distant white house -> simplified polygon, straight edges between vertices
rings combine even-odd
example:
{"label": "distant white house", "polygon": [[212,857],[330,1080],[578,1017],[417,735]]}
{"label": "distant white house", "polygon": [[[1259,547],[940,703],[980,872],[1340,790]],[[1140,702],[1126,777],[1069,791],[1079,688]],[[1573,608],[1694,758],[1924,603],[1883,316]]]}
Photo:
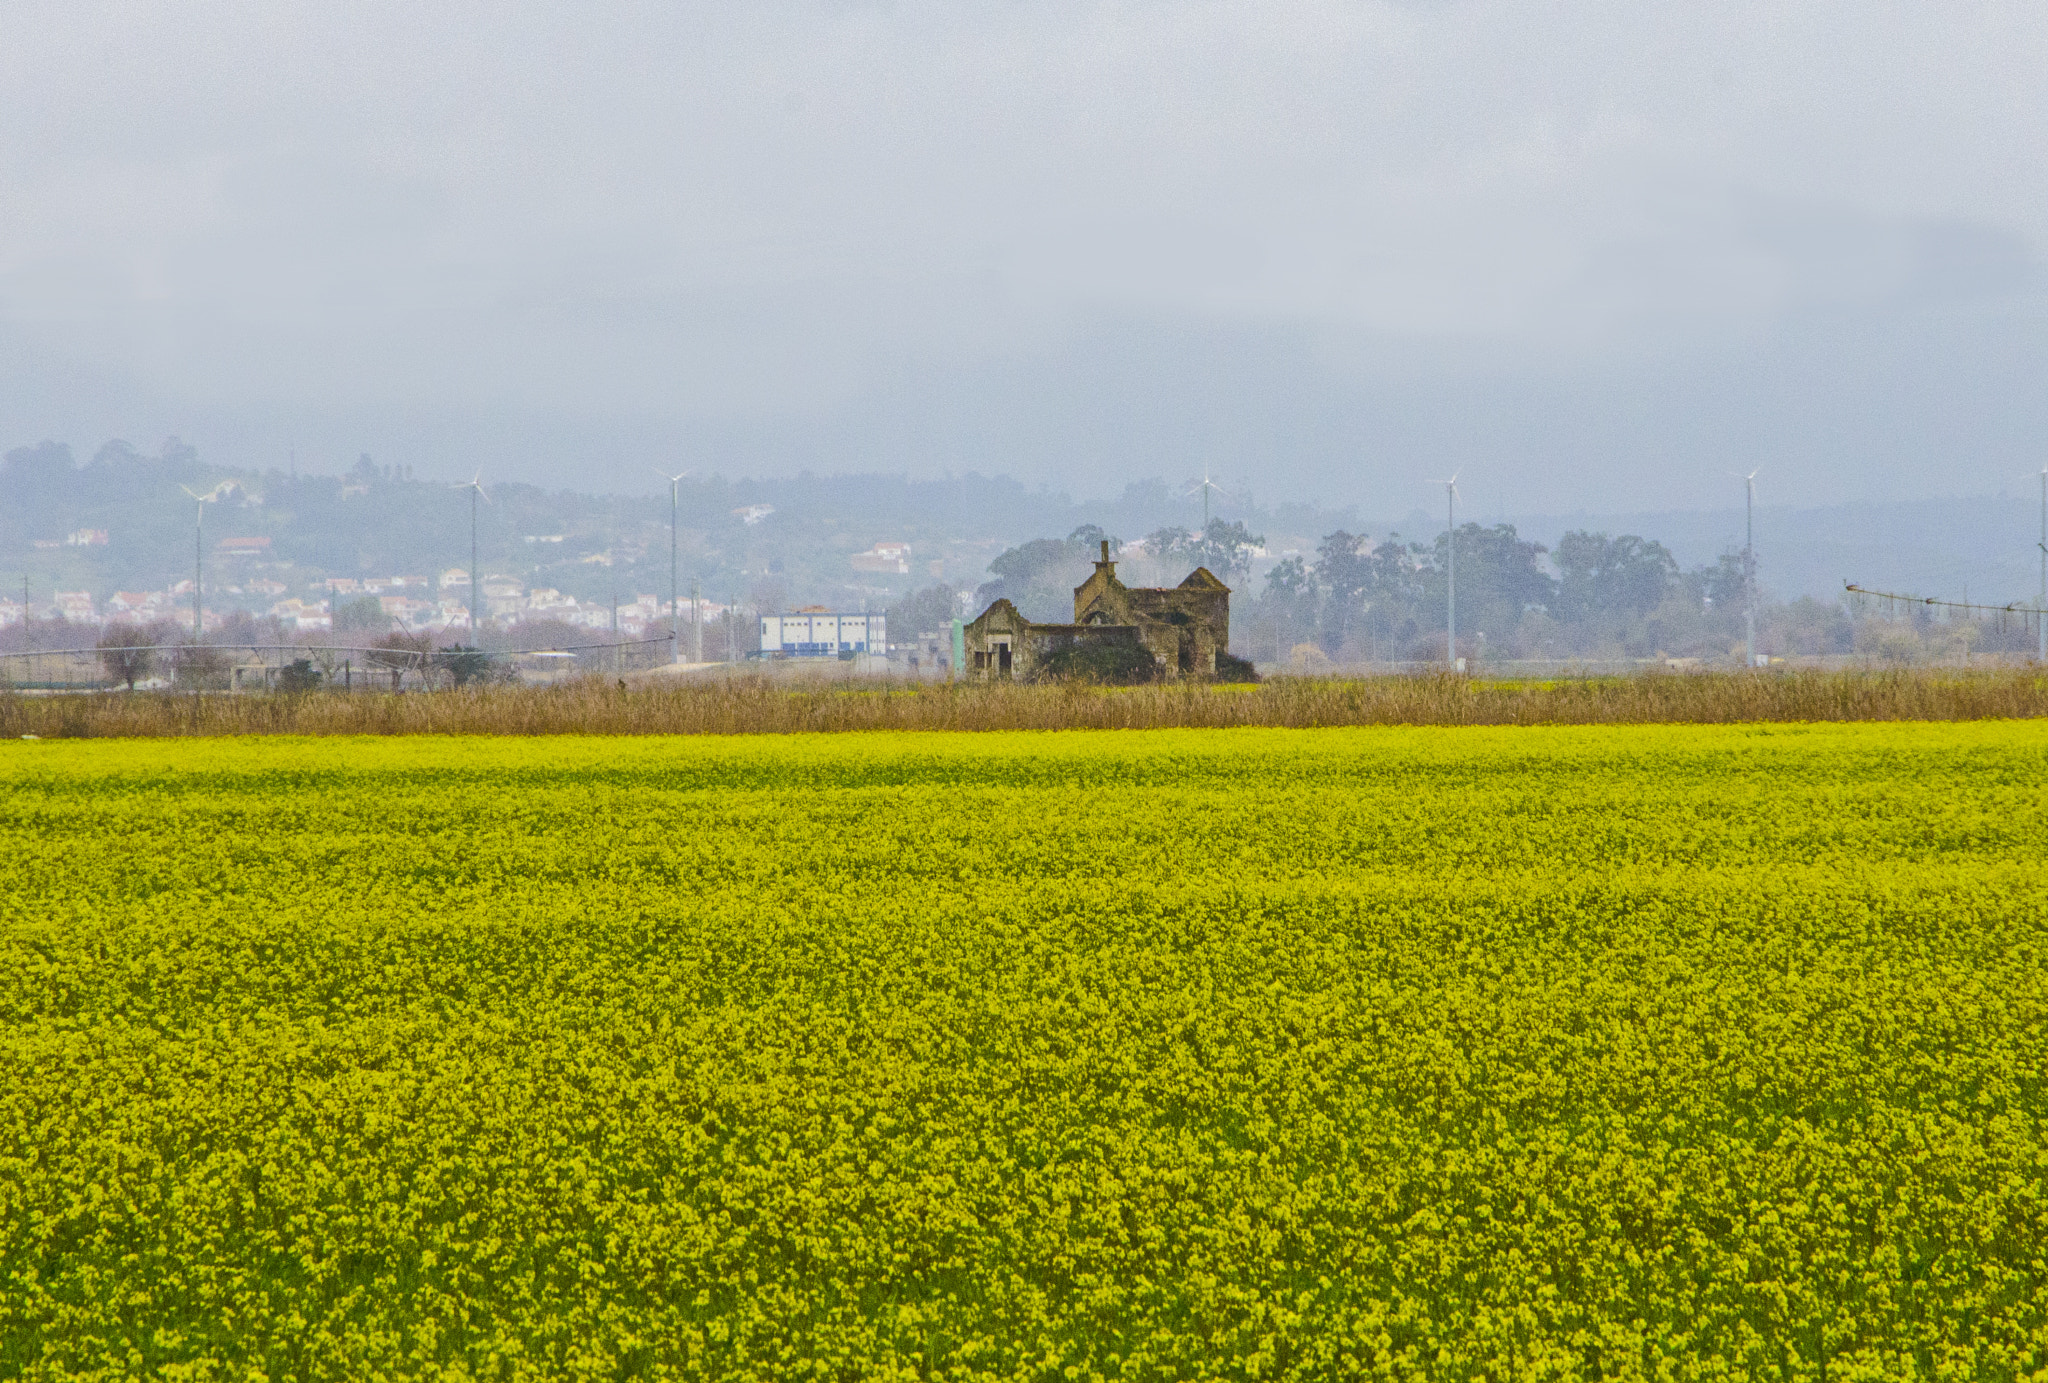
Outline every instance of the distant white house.
{"label": "distant white house", "polygon": [[269,614],[301,631],[321,630],[330,629],[332,623],[329,602],[323,601],[310,603],[298,598],[291,598],[275,602],[270,608]]}
{"label": "distant white house", "polygon": [[484,612],[492,616],[507,617],[515,615],[525,608],[526,598],[524,583],[512,576],[486,574],[483,579]]}
{"label": "distant white house", "polygon": [[378,596],[380,608],[385,615],[400,620],[408,625],[424,621],[432,616],[435,607],[426,600],[400,596]]}
{"label": "distant white house", "polygon": [[106,609],[109,618],[118,619],[146,620],[161,615],[168,607],[168,593],[158,591],[144,592],[117,591],[108,600]]}
{"label": "distant white house", "polygon": [[908,574],[910,569],[911,545],[905,542],[877,542],[869,551],[855,554],[850,559],[853,569],[860,572],[890,574]]}

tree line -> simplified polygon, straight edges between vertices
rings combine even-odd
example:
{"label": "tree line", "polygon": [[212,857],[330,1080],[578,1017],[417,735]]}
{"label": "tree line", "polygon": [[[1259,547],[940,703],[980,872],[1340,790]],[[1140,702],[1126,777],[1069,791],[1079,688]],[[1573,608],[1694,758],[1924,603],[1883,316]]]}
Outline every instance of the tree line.
{"label": "tree line", "polygon": [[[1562,536],[1555,550],[1521,537],[1513,525],[1466,523],[1455,532],[1455,579],[1460,656],[1525,658],[1723,652],[1741,632],[1745,599],[1744,559],[1731,552],[1712,564],[1684,570],[1661,543],[1636,535],[1573,531]],[[1341,530],[1322,537],[1313,558],[1290,556],[1268,571],[1264,588],[1244,611],[1253,637],[1265,636],[1267,656],[1284,659],[1303,643],[1336,661],[1436,660],[1444,658],[1452,581],[1453,534],[1440,534],[1431,542],[1405,541],[1395,532],[1378,541]]]}
{"label": "tree line", "polygon": [[[1133,584],[1174,583],[1196,566],[1205,566],[1235,589],[1232,647],[1263,662],[1319,657],[1335,662],[1434,661],[1445,658],[1453,536],[1444,532],[1427,542],[1338,530],[1323,536],[1313,554],[1291,555],[1267,568],[1258,589],[1246,589],[1265,537],[1218,518],[1201,529],[1161,528],[1130,545],[1090,524],[1061,539],[1038,539],[1009,549],[990,563],[991,579],[973,592],[970,614],[1003,597],[1034,621],[1070,620],[1073,588],[1086,578],[1103,542],[1132,568],[1124,576]],[[1725,553],[1712,563],[1684,569],[1662,543],[1636,535],[1573,530],[1552,549],[1522,537],[1512,524],[1465,523],[1455,533],[1455,568],[1460,656],[1503,658],[1727,656],[1744,637],[1745,571],[1741,553]],[[1807,599],[1763,608],[1764,627],[1801,653],[1849,652],[1858,643],[1852,621],[1841,607]],[[892,631],[900,637],[941,628],[960,611],[954,590],[934,585],[891,609]]]}

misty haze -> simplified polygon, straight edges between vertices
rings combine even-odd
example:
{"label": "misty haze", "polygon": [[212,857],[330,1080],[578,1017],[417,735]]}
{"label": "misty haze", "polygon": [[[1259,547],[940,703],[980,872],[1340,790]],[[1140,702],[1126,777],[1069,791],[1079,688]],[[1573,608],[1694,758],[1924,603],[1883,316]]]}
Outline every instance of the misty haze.
{"label": "misty haze", "polygon": [[[1469,517],[1554,549],[1567,531],[1642,535],[1695,568],[1742,544],[1742,474],[1758,472],[1757,580],[1769,599],[1838,599],[1845,583],[1996,605],[2037,597],[2038,474],[2048,453],[2048,332],[2033,151],[2048,145],[2048,18],[1974,7],[1898,11],[1878,25],[1850,4],[1655,12],[1628,5],[1288,4],[1269,6],[629,6],[573,16],[534,6],[187,12],[34,3],[11,8],[0,47],[0,449],[60,444],[82,468],[109,443],[197,457],[196,478],[347,476],[360,458],[423,482],[535,486],[595,550],[633,550],[667,505],[656,471],[715,479],[719,493],[852,476],[916,509],[854,499],[855,542],[934,541],[1056,538],[1089,521],[1129,539],[1201,521],[1190,483],[1218,480],[1228,516],[1309,545],[1334,531],[1435,541],[1445,478],[1458,474]],[[185,577],[162,485],[119,502],[14,461],[0,477],[0,558],[47,592],[169,588]],[[466,515],[453,503],[437,535],[422,497],[402,557],[415,576],[466,561]],[[1038,502],[951,516],[928,487],[965,474],[1009,480]],[[284,584],[370,575],[332,533],[292,534],[309,558]],[[887,603],[903,593],[838,571],[786,585],[792,600]],[[32,544],[106,526],[104,563],[52,564]],[[741,599],[773,565],[722,553],[696,575]],[[945,578],[968,592],[990,573],[947,550]],[[689,527],[709,533],[732,507],[707,494]],[[500,556],[528,586],[566,581]],[[1132,487],[1179,498],[1135,513]]]}

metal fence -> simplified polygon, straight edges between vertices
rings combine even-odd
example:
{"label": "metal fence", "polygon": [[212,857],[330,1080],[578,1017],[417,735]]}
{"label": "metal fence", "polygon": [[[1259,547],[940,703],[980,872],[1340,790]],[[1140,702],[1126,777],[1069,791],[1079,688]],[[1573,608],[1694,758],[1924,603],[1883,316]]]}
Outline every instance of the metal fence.
{"label": "metal fence", "polygon": [[426,648],[327,644],[157,644],[0,651],[0,688],[21,692],[84,692],[124,688],[196,690],[243,693],[322,689],[335,691],[433,689],[475,682],[546,683],[584,675],[641,671],[671,661],[671,642],[667,637],[537,649]]}

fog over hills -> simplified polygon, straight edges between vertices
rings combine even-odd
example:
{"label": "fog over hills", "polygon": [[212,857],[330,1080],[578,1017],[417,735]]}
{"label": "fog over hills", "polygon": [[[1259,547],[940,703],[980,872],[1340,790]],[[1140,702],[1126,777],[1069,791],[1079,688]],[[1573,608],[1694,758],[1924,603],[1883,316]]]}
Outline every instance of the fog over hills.
{"label": "fog over hills", "polygon": [[[364,455],[340,474],[303,469],[241,470],[217,465],[175,438],[149,453],[117,441],[84,456],[58,442],[11,448],[0,465],[0,560],[10,588],[79,589],[102,600],[118,589],[161,589],[191,577],[194,509],[183,490],[235,480],[235,492],[208,512],[206,549],[261,537],[266,547],[220,573],[269,571],[299,594],[331,578],[434,573],[469,563],[469,503],[463,490]],[[968,592],[988,580],[987,563],[1003,549],[1091,525],[1127,542],[1166,527],[1201,528],[1205,508],[1198,480],[1152,478],[1093,495],[970,472],[927,480],[889,473],[741,478],[695,475],[680,483],[679,577],[721,598],[871,604],[935,582]],[[2000,497],[1810,508],[1760,503],[1755,536],[1761,588],[1771,597],[1837,599],[1846,580],[1879,589],[1998,603],[2032,599],[2038,587],[2039,498],[2012,490]],[[492,481],[478,516],[483,566],[564,591],[586,603],[668,589],[667,488],[650,474],[645,488],[613,493]],[[1334,531],[1432,544],[1445,528],[1442,507],[1374,510],[1240,484],[1211,487],[1208,512],[1265,539],[1265,551],[1238,580],[1255,592],[1273,564],[1294,553],[1313,563],[1320,540]],[[1684,569],[1709,566],[1744,542],[1741,508],[1535,515],[1503,511],[1478,483],[1461,482],[1460,523],[1513,524],[1521,538],[1554,549],[1567,531],[1638,535],[1664,544]],[[857,571],[856,556],[889,542],[909,546],[903,569]]]}
{"label": "fog over hills", "polygon": [[[1879,590],[1996,604],[2035,599],[2039,586],[2039,496],[2009,493],[2005,496],[1855,504],[1811,508],[1760,504],[1756,512],[1755,539],[1761,588],[1781,598],[1840,596],[1846,581]],[[1523,534],[1547,543],[1571,528],[1637,533],[1658,538],[1688,567],[1742,546],[1744,515],[1738,508],[1706,511],[1515,516],[1512,520]]]}
{"label": "fog over hills", "polygon": [[[1435,505],[1430,481],[1459,472],[1481,513],[1594,515],[1599,525],[1678,529],[1640,516],[1726,509],[1733,473],[1763,467],[1766,498],[1876,551],[1769,559],[1803,589],[1924,549],[1896,580],[1960,585],[1927,563],[2014,545],[1960,517],[1937,533],[1885,528],[1883,505],[2016,492],[2048,453],[2048,212],[2034,164],[2048,141],[2048,13],[2016,7],[1870,8],[1840,0],[1653,8],[1607,0],[1555,9],[1491,0],[997,6],[621,4],[593,12],[534,4],[151,10],[80,0],[10,6],[0,70],[0,440],[187,439],[212,466],[344,472],[361,452],[417,475],[621,494],[645,489],[653,466],[738,477],[1005,475],[1094,503],[1149,479],[1213,475],[1260,500],[1391,517]],[[1729,529],[1714,517],[1686,544],[1713,546]]]}

